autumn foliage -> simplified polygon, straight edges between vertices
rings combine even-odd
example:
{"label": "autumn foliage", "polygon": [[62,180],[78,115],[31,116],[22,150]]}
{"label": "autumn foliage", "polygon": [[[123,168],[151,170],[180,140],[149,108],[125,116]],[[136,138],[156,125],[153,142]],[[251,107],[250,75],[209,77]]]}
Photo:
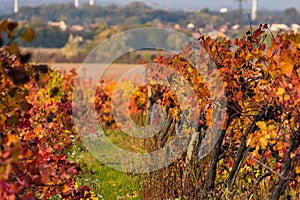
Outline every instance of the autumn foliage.
{"label": "autumn foliage", "polygon": [[[185,197],[189,199],[209,198],[207,197],[230,199],[235,198],[242,199],[246,198],[259,199],[265,198],[278,199],[282,196],[286,198],[299,198],[300,164],[300,152],[299,148],[300,140],[300,84],[300,72],[299,51],[300,35],[295,33],[279,33],[275,36],[269,30],[267,24],[262,24],[255,30],[250,30],[242,37],[233,41],[223,38],[213,39],[203,35],[198,40],[202,47],[210,56],[216,65],[217,69],[203,68],[199,69],[185,59],[190,56],[189,46],[181,54],[170,57],[156,57],[153,63],[174,69],[184,77],[192,86],[199,101],[199,107],[200,113],[196,139],[191,159],[186,152],[174,163],[164,169],[148,174],[149,178],[145,180],[143,198],[152,199]],[[156,137],[152,137],[152,143],[147,140],[145,149],[158,149],[164,146],[174,135],[176,126],[183,115],[175,95],[168,88],[150,83],[133,91],[129,107],[132,119],[139,124],[147,124],[145,112],[151,112],[151,106],[155,103],[163,106],[168,113],[166,123]],[[225,122],[218,140],[210,153],[199,162],[193,162],[197,157],[201,140],[207,133],[208,128],[215,125],[211,123],[212,113],[211,107],[214,103],[209,95],[208,89],[203,78],[198,71],[205,70],[212,75],[218,73],[222,78],[225,90],[226,112]],[[111,91],[115,86],[115,82],[108,82],[101,85],[96,97],[96,106],[101,124],[108,129],[118,130],[118,126],[115,122],[111,110]],[[166,78],[171,84],[172,76]],[[201,59],[194,63],[201,63]],[[271,41],[269,47],[267,41]]]}
{"label": "autumn foliage", "polygon": [[[181,120],[187,115],[197,119],[196,128],[191,137],[189,149],[181,154],[176,161],[163,169],[146,174],[143,178],[143,199],[173,199],[177,198],[198,199],[214,198],[223,199],[260,199],[299,198],[300,184],[300,66],[299,54],[300,35],[295,33],[280,33],[274,36],[268,29],[268,25],[262,24],[255,30],[251,30],[242,37],[232,41],[225,38],[213,39],[204,35],[196,40],[202,47],[193,63],[187,61],[194,47],[187,47],[181,54],[170,57],[157,56],[152,62],[160,66],[167,66],[175,71],[191,84],[197,100],[197,107],[190,105],[199,112],[184,110],[174,92],[168,87],[150,83],[134,89],[130,82],[123,81],[122,89],[115,93],[116,81],[104,80],[98,83],[95,99],[95,106],[100,124],[107,134],[120,130],[112,111],[112,95],[131,95],[128,109],[131,117],[136,124],[143,125],[149,123],[147,112],[151,114],[154,105],[160,105],[166,110],[165,123],[157,135],[144,140],[145,152],[160,149],[173,138]],[[65,151],[70,148],[77,136],[72,119],[72,88],[76,74],[74,70],[67,74],[50,69],[45,65],[31,65],[27,63],[29,56],[21,54],[15,42],[16,37],[27,42],[35,37],[31,29],[17,30],[17,24],[6,20],[0,23],[0,40],[1,44],[0,55],[0,148],[0,199],[13,199],[18,198],[29,199],[39,198],[46,199],[58,194],[63,198],[68,199],[91,198],[90,188],[77,186],[74,176],[79,174],[80,170],[76,164],[66,160]],[[220,134],[216,143],[207,155],[199,161],[199,149],[210,128],[217,125],[211,122],[214,117],[212,108],[218,106],[212,97],[206,82],[210,78],[212,81],[217,73],[221,77],[225,95],[220,95],[225,105],[226,116],[221,116],[217,122],[224,120],[224,126],[220,127]],[[216,68],[201,64],[201,51],[206,51],[215,64]],[[171,85],[176,83],[171,74],[165,78]],[[158,68],[148,67],[159,77],[160,72]],[[207,72],[211,77],[202,77],[202,70]],[[89,113],[82,113],[82,117],[88,117]],[[265,40],[272,40],[269,46]],[[192,116],[197,112],[200,116]],[[175,87],[177,91],[183,88]],[[222,91],[215,87],[215,91]],[[81,84],[93,84],[89,82]]]}
{"label": "autumn foliage", "polygon": [[65,152],[70,148],[75,137],[74,127],[72,123],[71,97],[72,87],[72,81],[74,80],[75,72],[68,74],[60,73],[51,69],[45,65],[32,65],[27,63],[31,55],[21,53],[16,42],[17,40],[26,41],[32,41],[34,38],[34,33],[31,28],[18,30],[17,23],[7,20],[2,20],[0,24],[0,92],[0,199],[48,199],[53,196],[57,195],[64,199],[74,199],[87,198],[91,197],[90,190],[88,187],[78,186],[74,177],[80,173],[80,168],[74,163],[68,161]]}
{"label": "autumn foliage", "polygon": [[[242,185],[249,192],[248,197],[252,196],[254,190],[265,184],[270,186],[270,199],[278,199],[287,188],[287,196],[299,197],[299,147],[300,141],[299,96],[300,92],[299,87],[300,74],[299,47],[300,35],[295,33],[285,34],[279,34],[275,37],[268,31],[268,25],[260,25],[258,29],[253,32],[249,31],[243,38],[234,40],[233,45],[230,40],[214,41],[208,38],[200,38],[201,43],[210,54],[218,66],[226,86],[226,94],[228,101],[228,121],[226,131],[215,148],[221,151],[209,159],[225,162],[221,165],[227,166],[226,186],[232,191],[238,179],[247,181]],[[208,190],[214,190],[216,186],[213,179],[206,177],[212,180],[204,189]],[[272,37],[272,44],[267,49],[265,41],[267,37]],[[211,161],[209,172],[220,173],[218,169],[212,170],[213,166]],[[249,166],[251,170],[247,170],[250,174],[245,177],[241,171],[245,171]]]}

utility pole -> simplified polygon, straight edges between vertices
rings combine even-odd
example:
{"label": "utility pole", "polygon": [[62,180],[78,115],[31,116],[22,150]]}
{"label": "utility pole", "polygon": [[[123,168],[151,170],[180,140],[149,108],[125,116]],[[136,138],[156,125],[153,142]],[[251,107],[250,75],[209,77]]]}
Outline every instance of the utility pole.
{"label": "utility pole", "polygon": [[14,13],[17,13],[18,11],[18,0],[14,0]]}
{"label": "utility pole", "polygon": [[94,0],[89,0],[89,5],[92,6],[94,5]]}
{"label": "utility pole", "polygon": [[257,10],[257,0],[252,0],[252,16],[251,14],[252,21],[255,21],[257,16],[256,14]]}
{"label": "utility pole", "polygon": [[74,4],[75,8],[78,8],[79,4],[79,0],[74,0]]}
{"label": "utility pole", "polygon": [[241,26],[243,22],[243,14],[242,1],[244,0],[238,0],[239,2],[239,20]]}

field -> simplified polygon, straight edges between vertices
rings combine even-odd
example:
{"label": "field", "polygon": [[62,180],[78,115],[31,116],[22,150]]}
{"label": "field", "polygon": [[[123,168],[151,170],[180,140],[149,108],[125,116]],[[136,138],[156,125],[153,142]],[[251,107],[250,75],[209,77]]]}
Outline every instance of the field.
{"label": "field", "polygon": [[[90,76],[94,78],[96,78],[98,77],[95,77],[95,73],[99,72],[99,71],[103,72],[105,70],[104,75],[103,73],[102,78],[106,79],[108,78],[112,78],[117,80],[119,78],[125,73],[136,67],[141,65],[135,64],[120,64],[114,63],[110,65],[100,64],[92,63],[94,64],[88,64],[88,70],[86,74],[88,77]],[[45,63],[52,67],[58,69],[60,69],[68,71],[74,68],[75,68],[77,72],[80,68],[82,64],[80,63]]]}

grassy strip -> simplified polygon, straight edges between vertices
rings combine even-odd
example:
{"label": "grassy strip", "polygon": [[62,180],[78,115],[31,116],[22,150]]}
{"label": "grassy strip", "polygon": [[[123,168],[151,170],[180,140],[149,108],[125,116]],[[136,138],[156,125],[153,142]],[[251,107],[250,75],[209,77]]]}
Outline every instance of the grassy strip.
{"label": "grassy strip", "polygon": [[92,188],[93,192],[94,192],[98,195],[99,199],[141,199],[141,188],[140,179],[138,176],[119,171],[111,168],[101,163],[96,159],[87,151],[79,145],[74,145],[74,146],[71,152],[67,153],[70,160],[79,163],[83,170],[80,177],[77,178],[78,185],[86,185]]}

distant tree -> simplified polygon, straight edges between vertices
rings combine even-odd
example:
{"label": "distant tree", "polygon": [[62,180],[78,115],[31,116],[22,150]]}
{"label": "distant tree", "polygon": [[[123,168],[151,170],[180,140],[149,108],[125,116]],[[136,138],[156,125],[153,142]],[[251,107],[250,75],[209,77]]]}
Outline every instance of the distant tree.
{"label": "distant tree", "polygon": [[66,44],[62,49],[62,53],[66,56],[67,59],[73,59],[79,57],[82,53],[81,45],[82,41],[82,37],[75,35],[70,35]]}
{"label": "distant tree", "polygon": [[300,21],[300,16],[296,8],[290,8],[283,11],[283,23],[285,23],[289,25],[295,23],[299,23]]}

